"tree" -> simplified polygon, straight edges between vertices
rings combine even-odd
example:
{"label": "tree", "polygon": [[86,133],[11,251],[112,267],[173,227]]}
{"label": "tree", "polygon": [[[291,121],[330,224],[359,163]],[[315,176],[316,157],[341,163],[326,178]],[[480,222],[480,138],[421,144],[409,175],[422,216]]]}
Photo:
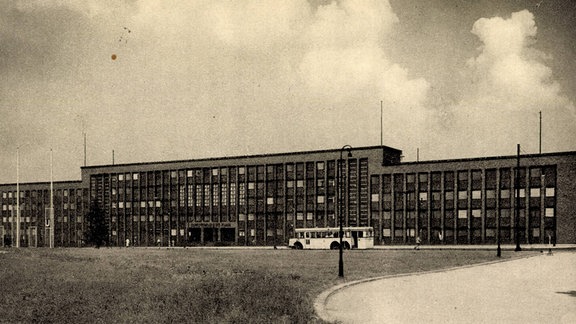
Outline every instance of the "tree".
{"label": "tree", "polygon": [[85,235],[87,243],[94,246],[98,248],[109,242],[108,241],[108,224],[107,224],[104,211],[100,207],[100,206],[97,202],[93,202],[87,215],[86,216],[87,225]]}

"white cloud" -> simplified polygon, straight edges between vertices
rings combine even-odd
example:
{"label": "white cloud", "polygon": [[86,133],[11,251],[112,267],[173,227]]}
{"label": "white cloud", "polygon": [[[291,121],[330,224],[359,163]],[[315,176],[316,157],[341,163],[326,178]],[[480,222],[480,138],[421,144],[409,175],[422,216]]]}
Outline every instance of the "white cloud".
{"label": "white cloud", "polygon": [[[535,152],[538,148],[538,112],[542,111],[544,122],[544,149],[555,150],[571,149],[571,143],[565,141],[566,135],[576,139],[576,131],[574,126],[568,126],[575,121],[575,105],[562,95],[560,85],[554,79],[551,70],[532,47],[537,30],[533,14],[526,10],[511,14],[510,18],[481,18],[473,25],[472,32],[484,43],[478,56],[469,60],[471,86],[467,86],[460,103],[450,108],[451,115],[444,124],[444,128],[438,130],[438,141],[447,143],[445,150],[471,152],[476,156],[513,153],[516,144],[522,144],[525,152]],[[462,134],[456,140],[449,137],[455,132]]]}

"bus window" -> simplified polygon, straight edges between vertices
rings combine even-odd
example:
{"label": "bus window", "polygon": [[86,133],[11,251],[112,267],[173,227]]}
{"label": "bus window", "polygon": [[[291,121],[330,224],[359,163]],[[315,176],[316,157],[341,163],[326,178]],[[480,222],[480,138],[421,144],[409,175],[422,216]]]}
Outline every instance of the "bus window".
{"label": "bus window", "polygon": [[309,232],[305,232],[305,237],[308,238],[310,237],[310,233]]}
{"label": "bus window", "polygon": [[358,238],[362,238],[364,235],[363,236],[364,232],[363,231],[359,231],[358,234]]}

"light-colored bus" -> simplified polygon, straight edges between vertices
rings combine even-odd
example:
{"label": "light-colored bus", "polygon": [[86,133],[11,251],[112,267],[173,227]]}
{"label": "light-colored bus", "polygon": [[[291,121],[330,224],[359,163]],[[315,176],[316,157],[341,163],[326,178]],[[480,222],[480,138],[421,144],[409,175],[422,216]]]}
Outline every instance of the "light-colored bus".
{"label": "light-colored bus", "polygon": [[[336,228],[301,228],[295,229],[295,237],[289,240],[289,247],[296,249],[339,249],[340,245],[339,228],[335,227]],[[344,249],[369,249],[374,247],[374,242],[373,227],[343,227],[343,233],[342,244]]]}

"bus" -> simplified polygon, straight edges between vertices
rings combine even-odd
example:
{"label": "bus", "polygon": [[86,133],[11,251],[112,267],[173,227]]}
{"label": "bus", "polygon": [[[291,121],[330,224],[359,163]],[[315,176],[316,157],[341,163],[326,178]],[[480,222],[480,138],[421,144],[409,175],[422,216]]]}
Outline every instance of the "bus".
{"label": "bus", "polygon": [[[329,228],[301,228],[295,229],[295,237],[290,239],[289,240],[289,247],[295,249],[340,249],[339,227]],[[374,247],[374,242],[373,227],[343,227],[343,232],[344,234],[342,240],[343,249],[370,249]]]}

